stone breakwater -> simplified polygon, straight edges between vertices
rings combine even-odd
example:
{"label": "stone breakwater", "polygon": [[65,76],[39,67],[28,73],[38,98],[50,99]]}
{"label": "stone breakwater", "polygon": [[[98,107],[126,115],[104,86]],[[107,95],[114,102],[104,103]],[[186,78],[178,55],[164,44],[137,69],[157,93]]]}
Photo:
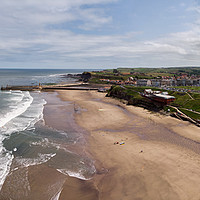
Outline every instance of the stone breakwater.
{"label": "stone breakwater", "polygon": [[1,90],[14,90],[29,91],[40,90],[41,88],[41,86],[9,86],[3,87],[2,85]]}
{"label": "stone breakwater", "polygon": [[98,88],[94,87],[88,87],[84,85],[80,84],[81,85],[72,85],[62,86],[58,85],[52,86],[11,86],[1,87],[1,90],[14,90],[29,91],[42,90],[40,91],[51,90],[98,90]]}

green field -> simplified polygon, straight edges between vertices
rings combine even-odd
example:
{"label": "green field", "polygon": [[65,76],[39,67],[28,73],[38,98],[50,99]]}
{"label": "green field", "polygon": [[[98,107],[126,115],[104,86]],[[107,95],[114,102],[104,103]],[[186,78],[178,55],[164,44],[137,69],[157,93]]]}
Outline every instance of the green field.
{"label": "green field", "polygon": [[162,78],[162,76],[175,77],[179,76],[183,74],[187,74],[188,76],[193,75],[200,76],[200,67],[172,67],[170,68],[123,68],[111,69],[99,71],[93,71],[92,73],[92,77],[99,78],[107,78],[111,79],[116,80],[115,76],[116,77],[120,80],[125,80],[129,77],[131,76],[131,77],[139,79],[151,79]]}
{"label": "green field", "polygon": [[200,114],[195,113],[191,111],[186,110],[182,108],[179,109],[179,110],[191,118],[195,120],[200,120]]}
{"label": "green field", "polygon": [[186,89],[191,90],[200,91],[200,87],[196,86],[175,86],[174,88],[182,89]]}
{"label": "green field", "polygon": [[187,93],[173,92],[169,92],[170,95],[175,96],[176,100],[172,103],[170,104],[172,105],[179,108],[184,108],[191,109],[195,111],[200,112],[200,94],[192,94],[192,95],[194,99],[191,99]]}
{"label": "green field", "polygon": [[180,74],[184,73],[191,74],[200,75],[200,67],[171,67],[169,68],[118,68],[116,69],[120,71],[121,72],[133,72],[148,73],[152,73],[169,74]]}

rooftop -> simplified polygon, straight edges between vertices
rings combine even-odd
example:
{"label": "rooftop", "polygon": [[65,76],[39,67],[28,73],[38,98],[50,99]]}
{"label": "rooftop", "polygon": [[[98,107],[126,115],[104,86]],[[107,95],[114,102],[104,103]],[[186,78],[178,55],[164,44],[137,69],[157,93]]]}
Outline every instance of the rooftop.
{"label": "rooftop", "polygon": [[175,97],[173,96],[162,94],[154,94],[154,96],[166,99],[175,99]]}

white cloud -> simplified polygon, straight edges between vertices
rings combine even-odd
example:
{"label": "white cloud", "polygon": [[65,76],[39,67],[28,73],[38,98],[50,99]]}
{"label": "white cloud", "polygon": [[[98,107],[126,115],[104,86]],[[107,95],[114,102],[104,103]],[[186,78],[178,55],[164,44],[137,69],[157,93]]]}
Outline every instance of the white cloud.
{"label": "white cloud", "polygon": [[38,1],[34,0],[7,0],[1,2],[0,7],[0,58],[1,62],[18,62],[50,63],[56,63],[71,67],[72,63],[80,67],[84,65],[91,66],[89,65],[97,66],[108,65],[112,66],[123,65],[161,66],[166,65],[198,65],[200,60],[200,30],[198,26],[194,26],[190,31],[180,32],[174,33],[154,40],[136,41],[137,35],[143,33],[128,33],[121,35],[103,35],[79,34],[72,31],[69,22],[77,23],[77,28],[88,30],[103,28],[107,24],[112,24],[112,17],[107,14],[103,7],[98,5],[106,4],[118,1],[116,0],[43,0]]}
{"label": "white cloud", "polygon": [[1,19],[0,25],[4,27],[10,26],[18,28],[23,27],[25,28],[34,26],[35,28],[46,26],[52,24],[58,24],[75,20],[79,20],[85,23],[97,23],[103,24],[109,22],[111,18],[106,19],[106,17],[102,16],[100,12],[96,12],[96,9],[87,8],[87,7],[83,8],[83,6],[89,6],[103,4],[116,1],[117,0],[56,0],[58,1],[52,0],[42,0],[38,1],[28,0],[7,0],[0,3],[0,13]]}

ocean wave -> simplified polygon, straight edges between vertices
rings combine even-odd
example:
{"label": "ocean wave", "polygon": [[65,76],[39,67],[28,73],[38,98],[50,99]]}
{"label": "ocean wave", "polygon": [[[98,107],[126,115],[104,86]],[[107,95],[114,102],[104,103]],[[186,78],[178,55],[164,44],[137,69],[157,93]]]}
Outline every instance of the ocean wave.
{"label": "ocean wave", "polygon": [[8,123],[1,127],[1,131],[2,135],[9,135],[14,132],[17,132],[25,130],[33,130],[35,129],[34,124],[43,119],[43,112],[44,106],[46,103],[47,102],[43,99],[42,99],[39,101],[34,99],[29,107],[20,115],[16,116],[16,117],[11,119]]}
{"label": "ocean wave", "polygon": [[15,157],[10,153],[12,152],[6,151],[7,150],[3,147],[1,147],[0,150],[1,154],[0,152],[0,191],[2,187],[7,175],[8,175],[9,171],[10,171],[10,167],[12,163],[12,159]]}
{"label": "ocean wave", "polygon": [[77,178],[83,180],[89,180],[92,178],[87,178],[83,175],[81,170],[77,171],[79,172],[74,172],[69,170],[63,169],[57,169],[57,171],[65,175],[69,175],[68,176]]}
{"label": "ocean wave", "polygon": [[43,154],[39,153],[37,158],[16,158],[16,162],[19,168],[20,167],[26,167],[42,164],[48,162],[49,160],[55,156],[56,156],[56,153],[47,154]]}
{"label": "ocean wave", "polygon": [[63,188],[53,196],[50,200],[59,200],[60,195],[63,189]]}
{"label": "ocean wave", "polygon": [[[46,101],[37,95],[35,95],[32,92],[33,98],[29,92],[18,92],[17,90],[17,95],[18,95],[22,97],[23,96],[19,102],[19,98],[11,97],[4,93],[0,93],[4,98],[8,98],[8,101],[1,101],[6,105],[10,105],[11,107],[6,106],[7,110],[8,109],[6,114],[3,114],[6,112],[0,112],[0,120],[1,118],[0,125],[1,129],[0,130],[0,191],[6,177],[9,173],[11,164],[14,157],[11,151],[6,150],[3,146],[3,140],[9,137],[12,133],[16,133],[27,129],[33,130],[34,128],[35,123],[43,119],[43,112],[44,106],[46,103]],[[43,162],[49,158],[48,156],[46,157],[41,155],[39,158],[40,158],[40,162]],[[11,92],[11,95],[16,96],[16,92]],[[15,100],[17,100],[17,106],[15,101]],[[5,106],[3,107],[0,108],[5,108]]]}
{"label": "ocean wave", "polygon": [[59,76],[66,75],[66,73],[61,73],[63,74],[52,74],[48,76],[50,77],[55,77]]}
{"label": "ocean wave", "polygon": [[65,75],[67,73],[58,73],[60,74],[56,74],[42,75],[37,75],[32,77],[35,78],[46,78],[47,79],[49,77],[57,77],[58,75],[58,77],[62,75]]}
{"label": "ocean wave", "polygon": [[12,90],[8,90],[10,91],[4,91],[4,94],[11,94]]}
{"label": "ocean wave", "polygon": [[36,142],[32,142],[31,141],[30,146],[38,146],[45,147],[49,147],[50,142],[49,142],[48,138],[45,138],[41,140]]}
{"label": "ocean wave", "polygon": [[0,127],[2,127],[7,123],[18,116],[25,112],[27,109],[31,104],[33,100],[33,99],[29,92],[24,92],[23,95],[22,95],[18,98],[19,97],[14,97],[13,96],[12,101],[15,101],[15,103],[16,104],[12,105],[9,106],[14,106],[3,116],[1,116],[0,125]]}

